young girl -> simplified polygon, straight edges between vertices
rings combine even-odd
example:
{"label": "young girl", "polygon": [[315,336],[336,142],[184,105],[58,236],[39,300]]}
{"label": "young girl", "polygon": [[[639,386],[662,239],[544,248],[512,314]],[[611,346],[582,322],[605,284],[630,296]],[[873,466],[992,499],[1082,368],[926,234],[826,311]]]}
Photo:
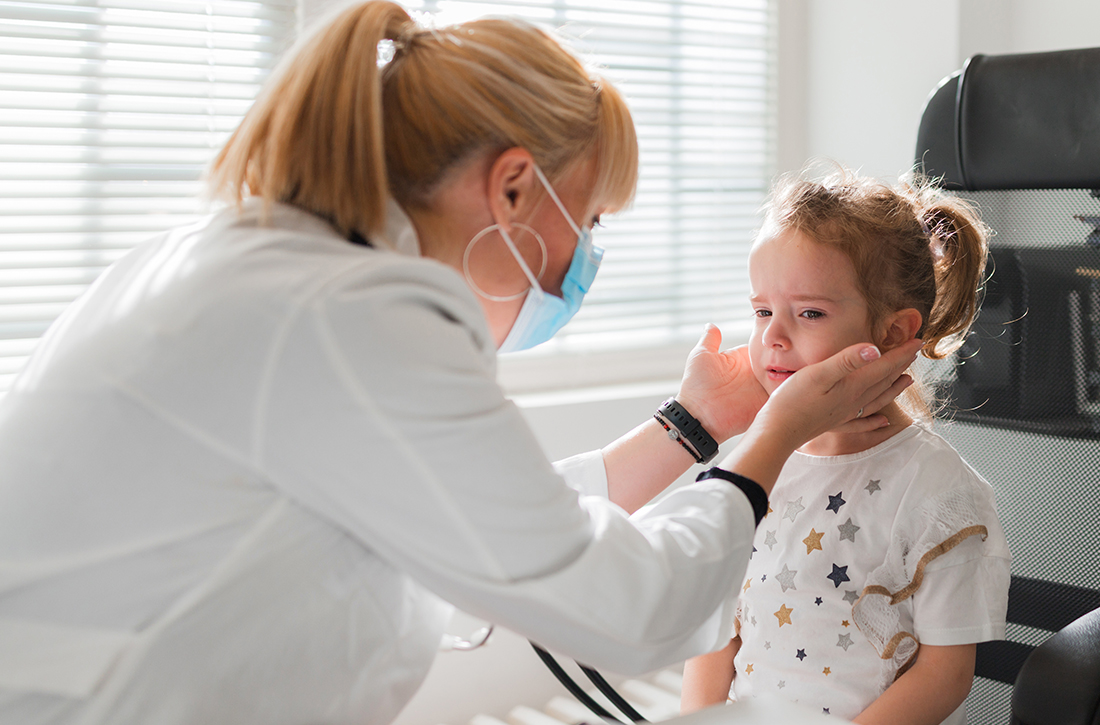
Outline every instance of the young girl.
{"label": "young girl", "polygon": [[[976,642],[1004,637],[1010,557],[995,511],[992,489],[928,426],[929,406],[919,389],[882,410],[888,425],[867,434],[826,433],[808,443],[790,459],[772,493],[768,515],[759,526],[731,642],[721,650],[686,664],[682,705],[685,712],[731,699],[768,695],[795,701],[861,723],[963,723],[966,717],[961,706],[972,684]],[[821,182],[789,177],[772,192],[764,225],[749,255],[749,270],[756,324],[748,346],[754,375],[769,394],[796,370],[868,338],[886,350],[920,336],[925,357],[940,359],[959,345],[975,317],[986,255],[986,231],[969,207],[917,179],[893,188],[842,169]]]}

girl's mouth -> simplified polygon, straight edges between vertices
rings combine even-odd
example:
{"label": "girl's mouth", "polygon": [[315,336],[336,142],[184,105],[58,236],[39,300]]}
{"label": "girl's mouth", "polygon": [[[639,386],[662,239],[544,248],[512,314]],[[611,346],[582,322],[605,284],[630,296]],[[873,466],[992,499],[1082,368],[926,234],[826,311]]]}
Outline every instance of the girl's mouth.
{"label": "girl's mouth", "polygon": [[792,375],[795,371],[786,369],[769,367],[767,370],[767,375],[770,380],[781,381],[785,380]]}

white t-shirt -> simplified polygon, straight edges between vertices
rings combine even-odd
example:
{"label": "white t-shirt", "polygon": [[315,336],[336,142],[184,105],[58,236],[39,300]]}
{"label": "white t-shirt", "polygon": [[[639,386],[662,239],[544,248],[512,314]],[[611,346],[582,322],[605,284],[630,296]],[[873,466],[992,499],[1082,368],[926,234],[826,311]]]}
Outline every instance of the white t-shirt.
{"label": "white t-shirt", "polygon": [[1003,638],[1009,580],[1009,551],[995,511],[993,491],[942,438],[915,424],[873,448],[856,454],[826,457],[796,453],[787,463],[770,499],[770,511],[757,530],[752,559],[742,586],[738,623],[742,643],[735,660],[734,696],[741,699],[761,692],[779,696],[851,719],[878,697],[913,658],[920,644],[955,645]]}
{"label": "white t-shirt", "polygon": [[495,382],[495,345],[478,302],[456,270],[417,256],[407,226],[391,235],[410,255],[350,244],[319,218],[276,203],[265,222],[257,201],[141,244],[108,271],[57,321],[0,407],[0,724],[386,723],[392,719],[420,684],[438,648],[451,603],[587,663],[625,672],[643,671],[715,648],[732,627],[735,590],[752,545],[754,514],[744,494],[721,480],[687,486],[630,519],[607,499],[603,460],[598,452],[563,464],[571,489],[549,463],[517,409]]}

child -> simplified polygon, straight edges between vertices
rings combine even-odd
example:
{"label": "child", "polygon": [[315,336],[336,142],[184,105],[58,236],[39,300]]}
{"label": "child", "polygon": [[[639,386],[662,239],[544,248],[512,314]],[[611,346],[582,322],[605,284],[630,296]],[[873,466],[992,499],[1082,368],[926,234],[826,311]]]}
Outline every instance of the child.
{"label": "child", "polygon": [[[973,679],[976,642],[1004,637],[1009,571],[1008,549],[994,509],[993,491],[945,441],[928,429],[929,407],[916,384],[903,398],[881,410],[889,424],[870,433],[829,432],[809,442],[789,460],[771,495],[769,512],[758,529],[732,640],[726,648],[686,663],[682,706],[685,712],[727,700],[766,695],[791,700],[861,723],[965,723],[962,705]],[[764,225],[750,253],[749,268],[755,324],[748,348],[754,374],[769,394],[795,371],[854,343],[868,339],[888,350],[918,335],[924,356],[938,360],[958,347],[975,317],[986,255],[986,231],[968,207],[918,179],[894,188],[841,170],[821,182],[789,177],[772,192]]]}

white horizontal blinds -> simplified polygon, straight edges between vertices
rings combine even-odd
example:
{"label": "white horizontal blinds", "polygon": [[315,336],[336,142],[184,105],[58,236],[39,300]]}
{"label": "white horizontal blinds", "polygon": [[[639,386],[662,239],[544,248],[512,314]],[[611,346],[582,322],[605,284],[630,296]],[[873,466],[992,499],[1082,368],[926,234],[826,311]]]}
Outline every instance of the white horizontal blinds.
{"label": "white horizontal blinds", "polygon": [[0,2],[0,391],[6,390],[46,327],[110,264],[135,244],[156,233],[191,220],[204,211],[199,180],[204,168],[243,116],[279,54],[293,38],[296,21],[295,0],[217,0],[211,3],[182,0],[56,0],[45,2]]}
{"label": "white horizontal blinds", "polygon": [[489,13],[519,15],[560,29],[585,56],[594,60],[625,95],[634,116],[641,145],[641,179],[633,209],[607,220],[606,229],[595,230],[596,243],[608,249],[602,268],[581,312],[540,353],[608,347],[653,345],[697,338],[705,322],[715,322],[728,329],[749,319],[745,259],[775,165],[774,8],[770,0],[523,0],[490,2],[437,0],[407,5],[441,13],[441,20],[460,20]]}

